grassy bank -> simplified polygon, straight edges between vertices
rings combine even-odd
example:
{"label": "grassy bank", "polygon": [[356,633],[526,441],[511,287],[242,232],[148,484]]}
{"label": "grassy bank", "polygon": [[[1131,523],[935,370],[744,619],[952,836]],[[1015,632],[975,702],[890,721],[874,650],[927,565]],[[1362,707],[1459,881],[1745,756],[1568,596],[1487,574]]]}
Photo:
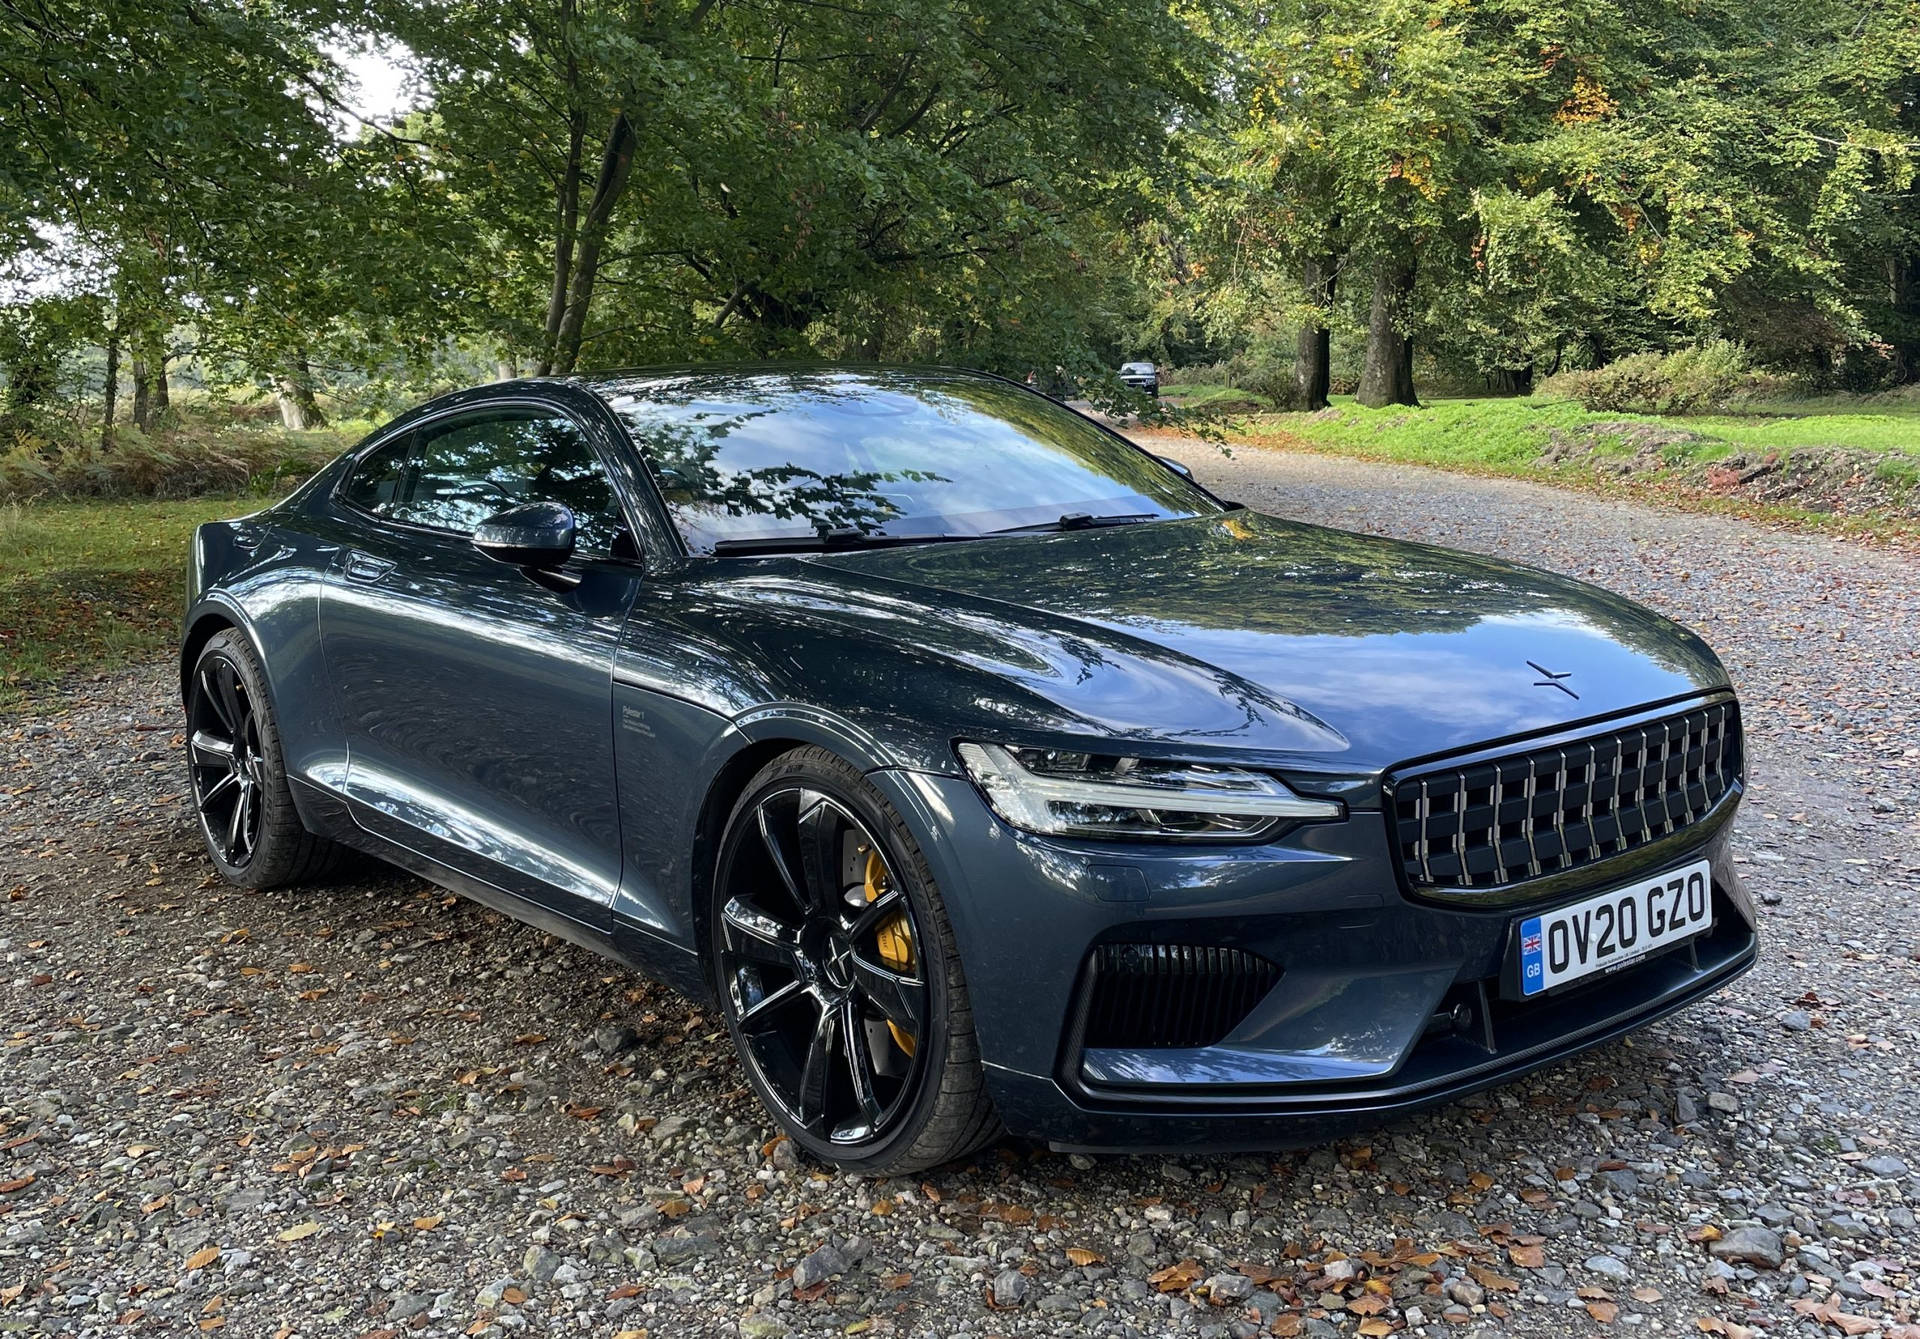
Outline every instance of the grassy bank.
{"label": "grassy bank", "polygon": [[1321,413],[1252,414],[1236,419],[1228,435],[1233,441],[1311,449],[1450,469],[1550,479],[1844,530],[1899,535],[1920,534],[1920,416],[1906,403],[1870,411],[1836,402],[1837,412],[1661,416],[1590,412],[1569,401],[1510,399],[1444,399],[1422,407],[1369,410],[1346,400]]}
{"label": "grassy bank", "polygon": [[198,523],[254,510],[260,499],[202,498],[181,501],[108,501],[32,506],[0,505],[0,712],[18,709],[33,692],[51,681],[167,655],[178,635],[190,534]]}

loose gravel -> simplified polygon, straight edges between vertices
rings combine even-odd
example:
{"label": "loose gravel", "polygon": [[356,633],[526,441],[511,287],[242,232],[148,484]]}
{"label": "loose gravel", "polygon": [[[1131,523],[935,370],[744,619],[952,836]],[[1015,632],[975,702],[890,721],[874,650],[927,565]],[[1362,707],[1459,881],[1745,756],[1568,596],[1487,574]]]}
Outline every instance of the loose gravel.
{"label": "loose gravel", "polygon": [[5,961],[0,1067],[0,1331],[89,1335],[223,1331],[242,1336],[638,1335],[1289,1335],[1669,1333],[1920,1336],[1920,1104],[1914,1097],[1920,1038],[1920,724],[1914,700],[1920,576],[1898,558],[1827,541],[1535,488],[1297,455],[1161,442],[1226,494],[1280,514],[1501,554],[1608,583],[1698,628],[1720,648],[1744,694],[1754,773],[1738,836],[1768,936],[1761,966],[1718,998],[1630,1038],[1490,1093],[1332,1145],[1281,1156],[1090,1158],[1008,1141],[965,1164],[904,1180],[838,1175],[801,1160],[754,1106],[715,1015],[575,949],[405,876],[371,866],[320,888],[250,895],[214,880],[184,808],[178,708],[164,667],[72,685],[63,700],[0,728],[0,947]]}

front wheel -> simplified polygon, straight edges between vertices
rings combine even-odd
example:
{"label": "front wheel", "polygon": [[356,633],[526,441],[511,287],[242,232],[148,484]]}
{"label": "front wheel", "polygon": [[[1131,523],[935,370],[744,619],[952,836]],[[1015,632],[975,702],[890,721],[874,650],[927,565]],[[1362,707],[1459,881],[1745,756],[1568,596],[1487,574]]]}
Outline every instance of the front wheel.
{"label": "front wheel", "polygon": [[306,831],[295,808],[286,777],[278,733],[268,701],[265,674],[250,643],[239,631],[227,628],[211,638],[196,659],[187,693],[187,746],[192,794],[200,829],[212,862],[227,880],[243,887],[268,888],[303,881],[334,868],[344,848]]}
{"label": "front wheel", "polygon": [[970,1153],[999,1133],[978,1057],[964,975],[938,888],[920,850],[894,811],[857,770],[824,749],[802,748],[778,758],[755,777],[732,812],[721,842],[709,913],[710,948],[724,1013],[752,1087],[783,1130],[806,1152],[847,1169],[904,1174]]}

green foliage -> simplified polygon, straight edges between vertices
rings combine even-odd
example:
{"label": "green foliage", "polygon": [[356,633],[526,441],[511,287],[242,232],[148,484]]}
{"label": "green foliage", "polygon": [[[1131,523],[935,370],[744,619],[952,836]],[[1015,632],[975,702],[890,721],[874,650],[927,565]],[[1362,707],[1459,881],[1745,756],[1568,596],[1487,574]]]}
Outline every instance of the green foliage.
{"label": "green foliage", "polygon": [[110,449],[103,449],[96,434],[63,432],[55,436],[18,437],[0,450],[0,504],[32,500],[102,498],[172,499],[212,495],[276,496],[290,490],[351,444],[354,437],[340,430],[288,433],[275,426],[246,424],[217,409],[187,414],[165,428],[147,434],[131,427],[121,427]]}
{"label": "green foliage", "polygon": [[1591,411],[1656,414],[1692,414],[1722,409],[1759,386],[1745,349],[1727,340],[1715,340],[1666,354],[1650,353],[1635,354],[1593,370],[1562,373],[1543,382],[1539,389],[1542,395],[1568,397]]}

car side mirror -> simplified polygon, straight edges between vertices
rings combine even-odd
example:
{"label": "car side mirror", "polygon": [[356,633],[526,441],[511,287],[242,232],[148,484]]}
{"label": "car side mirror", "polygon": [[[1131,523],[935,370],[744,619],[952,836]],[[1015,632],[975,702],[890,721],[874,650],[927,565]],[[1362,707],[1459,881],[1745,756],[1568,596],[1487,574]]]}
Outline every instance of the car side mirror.
{"label": "car side mirror", "polygon": [[475,528],[472,537],[473,546],[489,558],[525,569],[548,571],[562,565],[573,555],[576,541],[576,520],[567,506],[553,502],[532,502],[513,507],[486,519]]}
{"label": "car side mirror", "polygon": [[1162,463],[1189,481],[1194,481],[1194,476],[1190,467],[1185,463],[1173,457],[1162,455],[1157,457]]}

